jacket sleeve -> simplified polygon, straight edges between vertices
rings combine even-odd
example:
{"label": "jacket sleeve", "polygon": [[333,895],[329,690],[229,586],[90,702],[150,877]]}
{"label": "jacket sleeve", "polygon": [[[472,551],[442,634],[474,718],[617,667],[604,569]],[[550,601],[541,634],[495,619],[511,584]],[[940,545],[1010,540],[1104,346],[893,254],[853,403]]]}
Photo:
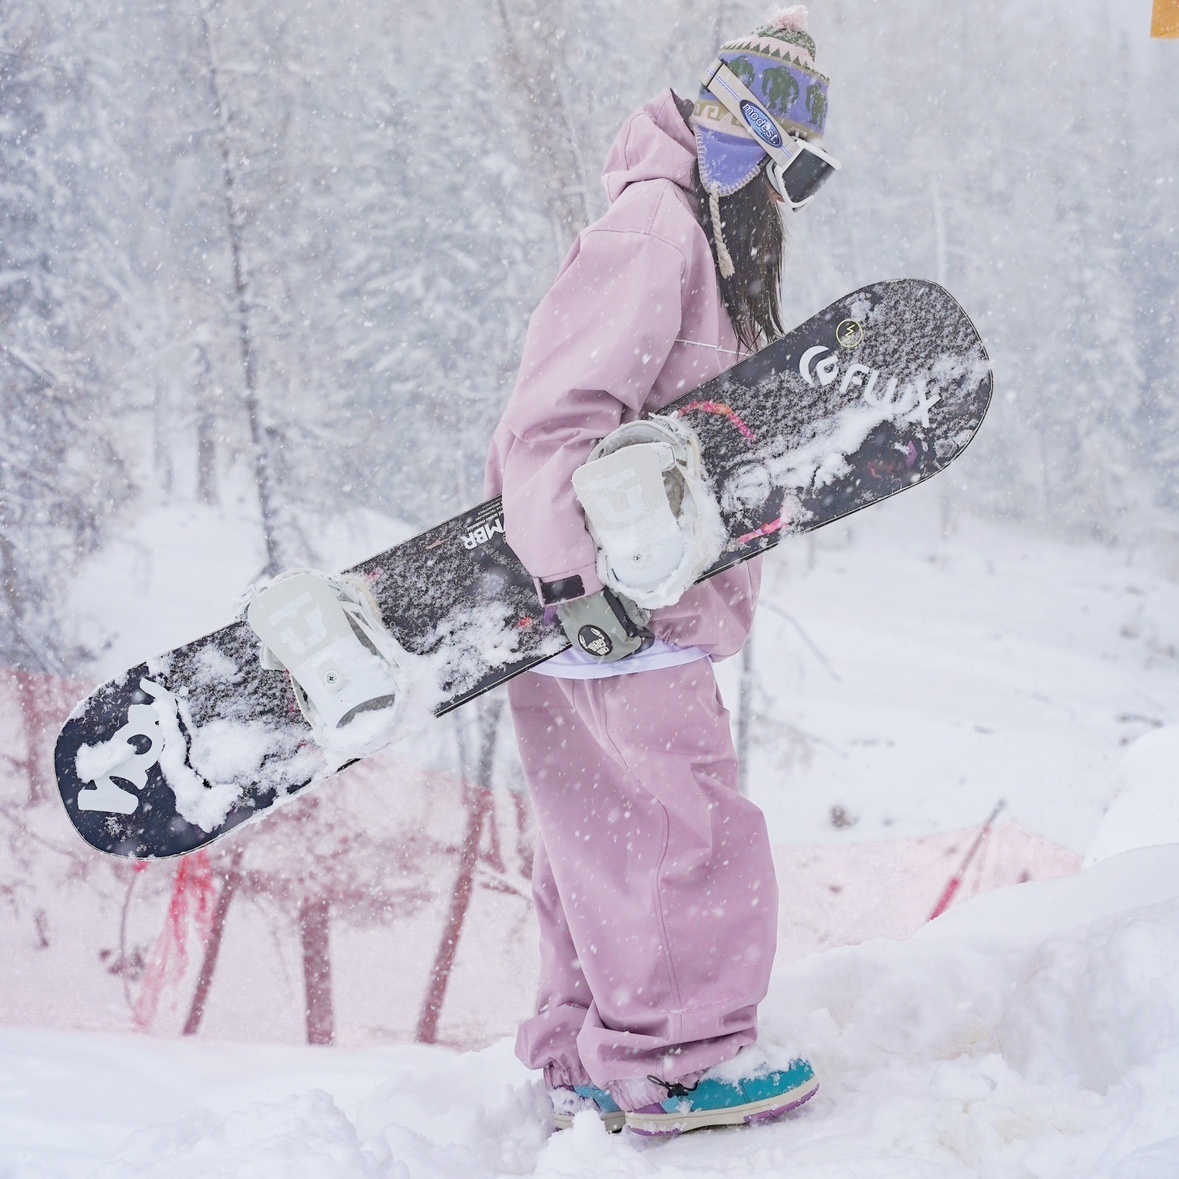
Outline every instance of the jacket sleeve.
{"label": "jacket sleeve", "polygon": [[640,413],[681,327],[684,256],[674,245],[642,233],[595,228],[582,234],[553,287],[531,317],[518,381],[493,444],[487,479],[488,494],[502,491],[507,541],[537,581],[551,582],[579,576],[586,594],[602,588],[595,568],[595,551],[570,479],[599,440]]}

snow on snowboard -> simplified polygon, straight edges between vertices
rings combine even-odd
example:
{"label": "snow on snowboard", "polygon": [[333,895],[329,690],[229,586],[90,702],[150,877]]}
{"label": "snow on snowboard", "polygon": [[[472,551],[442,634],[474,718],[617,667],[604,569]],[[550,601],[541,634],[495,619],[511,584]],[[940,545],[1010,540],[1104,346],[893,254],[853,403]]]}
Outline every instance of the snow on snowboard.
{"label": "snow on snowboard", "polygon": [[[142,664],[98,688],[75,709],[56,742],[56,771],[63,802],[76,829],[94,848],[129,858],[161,858],[193,851],[316,784],[401,731],[457,707],[568,647],[563,629],[538,603],[532,580],[506,544],[501,504],[495,498],[335,577],[289,574],[262,590],[245,619]],[[944,288],[925,280],[903,280],[864,287],[833,304],[781,339],[652,416],[691,427],[727,540],[701,580],[775,545],[785,535],[810,531],[924,481],[961,455],[985,416],[993,386],[988,356],[971,321]],[[295,698],[303,684],[312,684],[313,700]]]}

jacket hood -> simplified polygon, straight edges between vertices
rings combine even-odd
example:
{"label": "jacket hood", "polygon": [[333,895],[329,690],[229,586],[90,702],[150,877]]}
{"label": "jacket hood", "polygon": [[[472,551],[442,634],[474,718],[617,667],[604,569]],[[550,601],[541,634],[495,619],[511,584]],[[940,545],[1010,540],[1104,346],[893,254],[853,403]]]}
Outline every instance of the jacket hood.
{"label": "jacket hood", "polygon": [[681,115],[672,92],[668,89],[634,113],[622,127],[608,154],[602,178],[610,203],[614,203],[629,184],[652,179],[667,179],[689,192],[693,191],[692,171],[697,157],[697,147],[694,136]]}

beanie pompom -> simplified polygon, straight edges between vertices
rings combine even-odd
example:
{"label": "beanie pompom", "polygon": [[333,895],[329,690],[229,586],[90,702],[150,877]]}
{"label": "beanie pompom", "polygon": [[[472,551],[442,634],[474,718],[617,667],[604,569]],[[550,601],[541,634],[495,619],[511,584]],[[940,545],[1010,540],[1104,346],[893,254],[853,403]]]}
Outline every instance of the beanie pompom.
{"label": "beanie pompom", "polygon": [[804,5],[798,4],[781,9],[767,19],[766,26],[780,31],[806,32],[808,23],[808,8]]}

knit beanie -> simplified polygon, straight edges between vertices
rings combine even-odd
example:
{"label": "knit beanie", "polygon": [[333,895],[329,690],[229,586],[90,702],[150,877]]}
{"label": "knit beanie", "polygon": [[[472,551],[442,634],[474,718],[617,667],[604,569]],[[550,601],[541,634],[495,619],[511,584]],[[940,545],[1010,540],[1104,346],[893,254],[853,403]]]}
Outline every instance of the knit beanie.
{"label": "knit beanie", "polygon": [[[797,5],[781,10],[748,35],[722,45],[718,54],[785,131],[805,139],[821,139],[826,121],[828,80],[815,66],[816,46],[806,29],[808,14],[805,6]],[[767,153],[751,131],[706,89],[702,89],[690,118],[697,143],[701,182],[710,199],[722,274],[732,275],[732,265],[720,231],[719,198],[740,190],[756,176]]]}

